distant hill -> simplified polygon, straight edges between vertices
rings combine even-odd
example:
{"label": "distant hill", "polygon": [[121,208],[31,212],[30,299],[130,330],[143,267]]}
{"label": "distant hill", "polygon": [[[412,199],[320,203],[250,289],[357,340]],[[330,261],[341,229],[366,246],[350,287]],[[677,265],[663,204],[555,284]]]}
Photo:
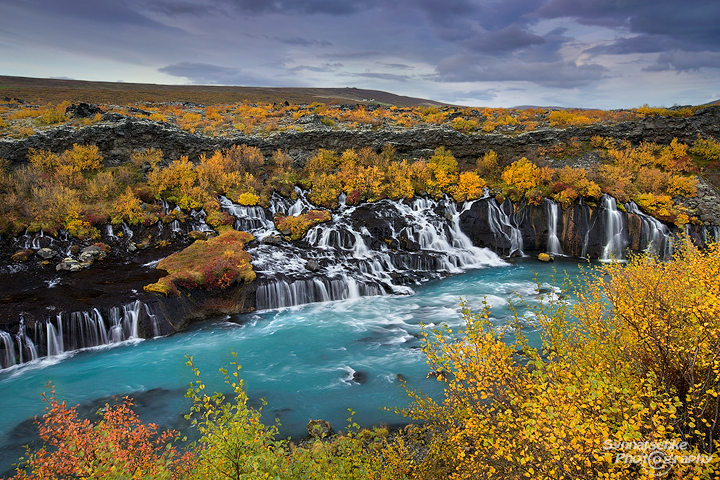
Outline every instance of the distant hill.
{"label": "distant hill", "polygon": [[37,104],[58,103],[66,100],[76,103],[80,102],[125,105],[138,102],[168,102],[172,101],[189,102],[208,105],[213,104],[234,103],[246,100],[252,103],[281,103],[287,101],[292,104],[309,104],[315,102],[328,103],[333,102],[341,104],[376,103],[405,107],[420,106],[444,106],[445,104],[431,100],[397,95],[383,91],[352,88],[308,88],[274,87],[212,86],[198,85],[168,85],[85,81],[62,79],[46,79],[23,77],[0,76],[0,103],[10,101],[16,98],[28,102]]}

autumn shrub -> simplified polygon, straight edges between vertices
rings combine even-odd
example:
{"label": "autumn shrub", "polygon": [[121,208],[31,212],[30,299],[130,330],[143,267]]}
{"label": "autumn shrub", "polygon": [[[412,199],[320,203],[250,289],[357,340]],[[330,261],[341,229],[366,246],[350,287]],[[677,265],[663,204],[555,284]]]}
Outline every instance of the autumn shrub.
{"label": "autumn shrub", "polygon": [[74,169],[81,172],[88,171],[94,171],[100,169],[103,165],[103,157],[96,145],[82,145],[74,144],[70,150],[67,150],[60,155],[60,161],[61,165],[67,165]]}
{"label": "autumn shrub", "polygon": [[156,424],[144,424],[132,409],[133,403],[127,396],[116,404],[107,404],[98,413],[100,420],[81,419],[75,407],[70,407],[56,398],[54,388],[50,387],[49,393],[45,392],[42,396],[47,406],[39,426],[40,436],[45,444],[35,451],[29,449],[16,471],[15,480],[68,478],[184,478],[190,469],[192,453],[183,454],[171,443],[179,437],[176,431],[159,432]]}
{"label": "autumn shrub", "polygon": [[313,176],[312,188],[308,197],[314,204],[330,208],[335,208],[338,204],[338,198],[342,191],[342,184],[339,178],[334,174],[329,174],[323,173],[318,176]]}
{"label": "autumn shrub", "polygon": [[579,111],[571,110],[555,110],[549,113],[547,117],[551,127],[556,127],[565,128],[571,126],[585,126],[593,122],[588,117]]}
{"label": "autumn shrub", "polygon": [[457,202],[462,202],[468,200],[473,200],[481,197],[483,193],[483,188],[486,187],[486,182],[474,172],[464,172],[459,174],[459,178],[457,186],[454,190],[453,197]]}
{"label": "autumn shrub", "polygon": [[671,176],[667,186],[667,193],[673,196],[693,197],[697,197],[697,186],[698,182],[697,177],[693,176],[685,177],[687,176]]}
{"label": "autumn shrub", "polygon": [[612,138],[596,135],[592,137],[590,143],[593,148],[600,148],[606,150],[608,150],[614,147],[614,142]]}
{"label": "autumn shrub", "polygon": [[468,133],[474,131],[478,128],[478,121],[471,119],[465,119],[461,117],[456,117],[452,122],[453,128],[458,131],[464,133]]}
{"label": "autumn shrub", "polygon": [[249,206],[256,206],[259,202],[259,197],[252,193],[246,192],[239,195],[237,199],[237,202],[242,205]]}
{"label": "autumn shrub", "polygon": [[144,219],[144,213],[141,207],[141,201],[134,193],[130,186],[127,186],[124,192],[118,196],[113,205],[113,215],[111,221],[114,224],[119,224],[123,222],[133,225],[141,223]]}
{"label": "autumn shrub", "polygon": [[476,162],[476,168],[480,176],[484,177],[488,176],[495,177],[498,172],[498,155],[492,150],[490,150],[483,155],[484,156],[478,158]]}
{"label": "autumn shrub", "polygon": [[67,119],[65,112],[68,105],[69,107],[69,102],[64,102],[54,107],[49,106],[41,111],[40,115],[36,118],[36,122],[42,125],[52,125],[65,122]]}
{"label": "autumn shrub", "polygon": [[[431,435],[424,461],[412,470],[411,478],[568,478],[649,479],[671,467],[670,478],[714,478],[720,473],[717,458],[710,457],[716,450],[720,386],[720,325],[717,320],[720,301],[720,245],[716,244],[701,252],[691,242],[679,242],[672,262],[661,263],[648,256],[633,257],[626,265],[613,263],[600,266],[585,279],[586,287],[575,290],[576,303],[546,298],[533,315],[540,327],[542,347],[532,347],[523,335],[518,318],[511,333],[500,332],[490,323],[488,310],[475,315],[463,306],[465,325],[459,332],[446,327],[424,332],[423,350],[427,355],[430,369],[446,388],[441,402],[410,391],[415,403],[403,413],[425,423]],[[663,448],[663,442],[685,443],[686,449]],[[638,456],[636,465],[621,459],[623,454]],[[643,450],[645,440],[659,446]],[[655,457],[672,463],[649,463]],[[696,461],[682,461],[692,454]]]}
{"label": "autumn shrub", "polygon": [[717,141],[711,138],[705,139],[698,137],[693,144],[689,151],[694,154],[709,160],[720,161],[720,141]]}
{"label": "autumn shrub", "polygon": [[431,174],[427,184],[430,193],[437,196],[448,190],[456,184],[458,180],[458,172],[459,170],[457,161],[449,150],[447,150],[443,147],[438,147],[427,163],[427,167]]}
{"label": "autumn shrub", "polygon": [[504,169],[502,175],[502,179],[506,184],[517,187],[522,192],[523,192],[533,189],[539,185],[538,172],[539,168],[525,157],[522,157]]}
{"label": "autumn shrub", "polygon": [[293,240],[299,240],[303,238],[307,232],[309,228],[320,223],[326,222],[331,220],[331,213],[326,210],[310,210],[308,213],[295,216],[287,216],[280,214],[276,214],[274,218],[274,222],[277,229],[281,232],[290,232],[289,234]]}
{"label": "autumn shrub", "polygon": [[156,168],[162,162],[163,156],[162,150],[157,148],[152,147],[139,150],[133,151],[130,157],[131,163],[138,168],[148,165],[151,170]]}
{"label": "autumn shrub", "polygon": [[250,255],[243,250],[244,245],[255,238],[249,233],[227,229],[217,236],[206,240],[197,240],[191,245],[181,251],[164,258],[158,263],[157,269],[169,272],[157,282],[143,287],[147,291],[161,293],[165,295],[178,295],[178,287],[205,289],[224,289],[236,283],[250,283],[255,279],[256,275],[252,268]]}
{"label": "autumn shrub", "polygon": [[388,480],[402,478],[409,472],[408,461],[410,451],[400,441],[391,445],[387,439],[387,430],[380,428],[361,430],[352,421],[352,411],[347,431],[328,438],[318,438],[296,445],[286,440],[278,439],[278,426],[265,426],[261,420],[262,407],[254,408],[248,405],[248,399],[235,354],[229,370],[222,367],[221,372],[232,392],[230,398],[218,393],[208,392],[201,374],[190,357],[187,363],[197,377],[186,394],[193,402],[190,414],[186,416],[201,437],[193,444],[196,460],[188,478],[237,480],[258,478],[319,480],[332,479],[363,480],[367,479]]}

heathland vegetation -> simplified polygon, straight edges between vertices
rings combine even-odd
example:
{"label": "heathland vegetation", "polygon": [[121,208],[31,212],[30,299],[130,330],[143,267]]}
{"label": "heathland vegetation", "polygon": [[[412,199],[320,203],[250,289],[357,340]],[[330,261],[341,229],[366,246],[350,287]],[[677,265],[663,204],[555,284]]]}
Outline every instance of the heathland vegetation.
{"label": "heathland vegetation", "polygon": [[[699,138],[690,146],[675,140],[667,147],[648,142],[635,146],[608,138],[594,137],[587,145],[577,142],[557,146],[551,153],[540,147],[534,160],[500,158],[492,150],[478,158],[476,164],[461,168],[451,152],[440,147],[427,159],[398,159],[390,146],[378,153],[368,148],[338,152],[321,149],[299,168],[289,155],[279,150],[270,158],[265,158],[258,148],[243,145],[201,156],[196,164],[186,158],[166,159],[160,150],[151,148],[135,151],[124,165],[105,167],[102,155],[95,145],[77,145],[59,154],[44,150],[30,149],[27,163],[13,169],[7,163],[0,165],[0,232],[15,235],[42,230],[54,236],[62,229],[79,238],[98,238],[105,224],[151,225],[185,219],[190,210],[203,208],[207,214],[207,223],[214,228],[232,224],[232,217],[221,211],[218,194],[241,204],[266,206],[273,192],[293,198],[296,185],[310,190],[309,199],[318,206],[332,208],[337,206],[338,196],[345,192],[348,204],[385,198],[400,199],[425,194],[436,196],[448,195],[459,202],[479,198],[486,187],[500,202],[505,198],[539,205],[546,196],[566,207],[581,198],[592,204],[605,192],[623,202],[633,200],[645,211],[665,221],[680,224],[698,221],[674,199],[695,196],[697,180],[695,174],[718,163],[720,142]],[[551,167],[545,157],[563,158],[586,151],[594,152],[602,160],[592,168]],[[171,202],[180,209],[163,210],[162,201]]]}

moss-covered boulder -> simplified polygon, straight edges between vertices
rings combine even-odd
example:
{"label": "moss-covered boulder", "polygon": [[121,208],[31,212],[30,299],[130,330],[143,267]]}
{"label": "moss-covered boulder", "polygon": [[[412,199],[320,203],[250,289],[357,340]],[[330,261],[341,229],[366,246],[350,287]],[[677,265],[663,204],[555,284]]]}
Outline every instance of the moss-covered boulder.
{"label": "moss-covered boulder", "polygon": [[157,282],[144,287],[144,291],[161,293],[165,295],[178,295],[178,287],[208,290],[217,289],[223,290],[236,283],[250,283],[257,277],[250,263],[251,257],[244,249],[245,244],[255,239],[250,233],[236,231],[229,229],[217,236],[208,240],[198,240],[188,247],[163,259],[158,263],[157,268],[168,272],[168,275],[162,278]]}
{"label": "moss-covered boulder", "polygon": [[289,235],[292,240],[299,240],[303,238],[309,229],[311,227],[317,224],[329,221],[331,220],[331,213],[326,210],[310,210],[308,213],[295,216],[285,216],[281,214],[275,214],[274,221],[277,230],[286,235]]}

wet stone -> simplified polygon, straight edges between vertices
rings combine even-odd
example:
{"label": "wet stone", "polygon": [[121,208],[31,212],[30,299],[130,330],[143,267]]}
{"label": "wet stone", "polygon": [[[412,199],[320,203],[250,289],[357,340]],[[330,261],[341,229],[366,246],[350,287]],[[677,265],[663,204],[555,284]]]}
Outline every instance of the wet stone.
{"label": "wet stone", "polygon": [[49,248],[42,248],[36,252],[38,256],[45,260],[47,260],[55,256],[56,252]]}

